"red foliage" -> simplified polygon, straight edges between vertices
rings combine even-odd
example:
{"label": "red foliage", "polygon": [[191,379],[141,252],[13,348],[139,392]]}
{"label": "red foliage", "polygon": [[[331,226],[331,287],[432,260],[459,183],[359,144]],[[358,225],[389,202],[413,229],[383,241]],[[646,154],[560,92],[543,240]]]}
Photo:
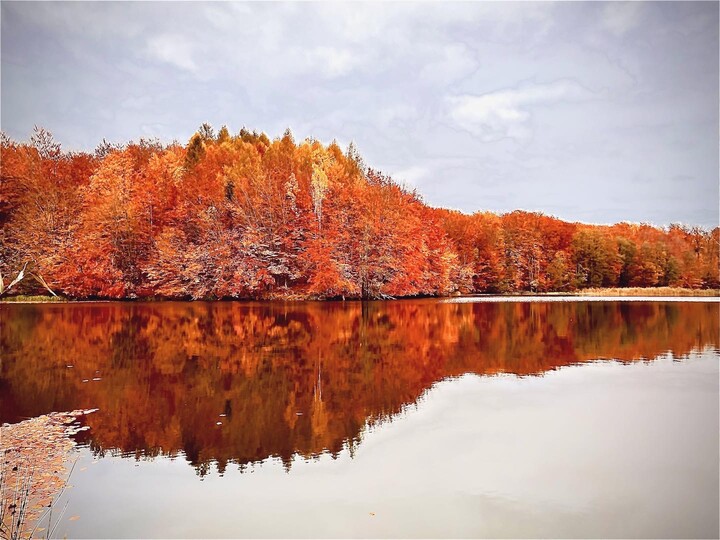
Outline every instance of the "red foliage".
{"label": "red foliage", "polygon": [[38,129],[28,145],[3,139],[0,184],[0,272],[7,277],[29,261],[57,292],[73,297],[247,298],[306,297],[375,298],[481,292],[572,290],[598,286],[651,286],[718,287],[718,238],[720,231],[675,225],[665,228],[623,223],[608,227],[568,223],[542,214],[517,211],[499,216],[489,213],[466,214],[426,206],[419,197],[378,172],[366,169],[353,147],[345,155],[335,143],[327,146],[311,140],[296,144],[289,132],[274,141],[243,129],[236,137],[223,130],[215,138],[210,127],[204,125],[185,147],[142,141],[121,147],[106,144],[94,154],[63,153],[47,131]]}

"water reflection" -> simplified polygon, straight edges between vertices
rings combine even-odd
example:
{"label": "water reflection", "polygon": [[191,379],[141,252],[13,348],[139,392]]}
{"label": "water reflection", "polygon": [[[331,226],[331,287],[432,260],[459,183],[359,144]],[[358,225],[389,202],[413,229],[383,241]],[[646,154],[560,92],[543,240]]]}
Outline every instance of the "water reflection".
{"label": "water reflection", "polygon": [[354,448],[365,425],[389,419],[439,380],[468,373],[489,374],[504,372],[522,375],[540,374],[561,366],[599,359],[650,360],[669,351],[676,359],[702,347],[718,348],[718,303],[606,302],[544,303],[444,303],[432,300],[361,303],[118,303],[0,306],[0,422],[18,420],[56,410],[98,407],[101,411],[88,417],[90,447],[98,453],[118,451],[144,456],[185,454],[202,475],[214,461],[221,473],[230,462],[244,465],[277,455],[288,467],[295,452],[309,457],[327,451],[335,455],[345,447]]}

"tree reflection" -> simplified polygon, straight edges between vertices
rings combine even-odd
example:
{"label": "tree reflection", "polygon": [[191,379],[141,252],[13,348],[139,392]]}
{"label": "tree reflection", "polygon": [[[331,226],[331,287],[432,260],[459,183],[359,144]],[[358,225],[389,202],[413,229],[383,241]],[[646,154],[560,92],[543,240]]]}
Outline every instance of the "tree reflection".
{"label": "tree reflection", "polygon": [[48,412],[97,407],[101,411],[87,417],[89,444],[97,453],[118,452],[144,457],[184,454],[202,475],[213,461],[221,473],[228,463],[249,464],[275,455],[288,466],[295,453],[308,457],[355,447],[365,426],[390,419],[438,381],[467,373],[537,375],[561,366],[600,359],[650,360],[669,351],[676,359],[704,346],[718,348],[718,303],[606,302],[538,303],[444,303],[432,299],[394,302],[302,303],[118,303],[0,306],[0,421],[16,421]]}

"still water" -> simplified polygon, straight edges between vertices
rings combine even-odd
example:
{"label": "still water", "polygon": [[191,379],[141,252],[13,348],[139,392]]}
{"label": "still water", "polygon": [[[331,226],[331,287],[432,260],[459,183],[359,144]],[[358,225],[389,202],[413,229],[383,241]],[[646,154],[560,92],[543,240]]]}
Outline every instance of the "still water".
{"label": "still water", "polygon": [[64,498],[75,521],[65,521],[55,534],[76,537],[718,537],[720,306],[717,301],[481,302],[461,300],[324,303],[104,303],[0,305],[0,422],[14,422],[52,411],[99,408],[87,418],[80,456]]}

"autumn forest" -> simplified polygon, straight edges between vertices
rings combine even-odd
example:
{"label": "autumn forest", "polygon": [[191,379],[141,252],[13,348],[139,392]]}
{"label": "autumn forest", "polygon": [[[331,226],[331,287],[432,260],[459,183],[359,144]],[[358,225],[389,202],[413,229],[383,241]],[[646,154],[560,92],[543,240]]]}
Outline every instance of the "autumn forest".
{"label": "autumn forest", "polygon": [[283,298],[381,298],[479,293],[573,291],[593,287],[635,287],[672,286],[692,288],[719,288],[718,255],[719,228],[711,230],[676,224],[661,228],[645,224],[592,225],[566,222],[542,214],[519,211],[498,215],[487,212],[468,214],[427,206],[417,192],[366,166],[353,144],[346,150],[310,139],[297,143],[289,130],[277,139],[243,129],[233,136],[225,127],[216,132],[205,123],[185,146],[145,140],[115,146],[104,141],[94,152],[64,152],[48,131],[37,128],[27,144],[3,137],[0,185],[0,271],[6,285],[23,269],[38,280],[25,279],[12,292],[39,292],[45,287],[71,298],[174,298],[178,299]]}

